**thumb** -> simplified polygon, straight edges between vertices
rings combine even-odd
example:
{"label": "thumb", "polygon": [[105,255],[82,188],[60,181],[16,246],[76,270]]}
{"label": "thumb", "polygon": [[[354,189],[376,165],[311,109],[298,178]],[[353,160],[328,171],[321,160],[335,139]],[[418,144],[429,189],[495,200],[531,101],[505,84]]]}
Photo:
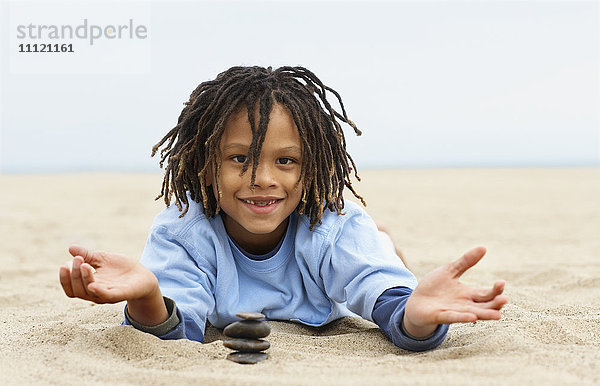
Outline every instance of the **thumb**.
{"label": "thumb", "polygon": [[482,259],[486,252],[486,248],[482,246],[478,246],[468,251],[460,258],[454,261],[449,264],[449,268],[455,278],[459,278],[466,271],[472,267],[476,264]]}
{"label": "thumb", "polygon": [[78,256],[79,256],[83,257],[86,262],[90,259],[92,258],[92,252],[91,252],[86,248],[82,246],[76,245],[72,245],[68,248],[69,252],[73,257]]}

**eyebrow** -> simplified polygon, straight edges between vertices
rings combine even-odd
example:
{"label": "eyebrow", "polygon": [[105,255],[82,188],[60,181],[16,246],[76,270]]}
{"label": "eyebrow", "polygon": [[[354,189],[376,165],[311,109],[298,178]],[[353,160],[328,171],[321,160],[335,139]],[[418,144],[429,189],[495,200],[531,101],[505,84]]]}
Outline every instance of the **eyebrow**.
{"label": "eyebrow", "polygon": [[249,147],[249,145],[238,143],[230,143],[232,144],[227,144],[227,145],[223,147],[223,151],[225,151],[234,148],[239,148],[248,149]]}
{"label": "eyebrow", "polygon": [[293,151],[298,153],[302,153],[301,148],[297,146],[293,145],[292,146],[288,146],[277,150],[286,151]]}
{"label": "eyebrow", "polygon": [[[249,145],[244,144],[240,143],[230,143],[232,144],[228,144],[223,147],[223,151],[227,151],[231,149],[248,149]],[[301,154],[302,152],[301,148],[295,145],[291,145],[293,146],[286,146],[276,150],[279,151],[289,151],[296,152]]]}

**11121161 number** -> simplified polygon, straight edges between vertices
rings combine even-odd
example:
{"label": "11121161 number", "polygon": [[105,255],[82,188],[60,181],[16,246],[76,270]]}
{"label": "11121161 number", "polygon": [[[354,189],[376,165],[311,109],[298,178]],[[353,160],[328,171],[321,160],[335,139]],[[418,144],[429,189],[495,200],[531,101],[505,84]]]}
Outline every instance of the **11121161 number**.
{"label": "11121161 number", "polygon": [[37,53],[48,52],[46,53],[55,52],[72,53],[74,52],[72,44],[40,44],[34,43],[36,44],[19,44],[19,52],[24,53]]}

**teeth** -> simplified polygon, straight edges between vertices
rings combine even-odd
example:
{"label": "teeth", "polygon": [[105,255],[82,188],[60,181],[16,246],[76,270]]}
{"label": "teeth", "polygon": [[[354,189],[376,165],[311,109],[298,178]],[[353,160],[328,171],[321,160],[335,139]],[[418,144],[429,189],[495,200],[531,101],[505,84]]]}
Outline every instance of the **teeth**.
{"label": "teeth", "polygon": [[270,205],[278,201],[279,200],[271,200],[267,202],[257,202],[250,200],[243,200],[246,202],[253,205],[261,206],[265,206]]}

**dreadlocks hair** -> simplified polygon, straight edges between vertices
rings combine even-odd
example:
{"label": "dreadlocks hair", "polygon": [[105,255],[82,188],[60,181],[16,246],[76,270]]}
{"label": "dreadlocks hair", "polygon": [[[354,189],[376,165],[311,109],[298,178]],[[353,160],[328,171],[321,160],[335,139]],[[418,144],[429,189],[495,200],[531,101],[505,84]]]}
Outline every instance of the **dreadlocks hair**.
{"label": "dreadlocks hair", "polygon": [[[303,183],[302,199],[295,210],[310,217],[310,229],[320,220],[325,208],[341,215],[344,207],[343,190],[345,186],[366,206],[364,199],[355,191],[350,180],[350,175],[353,170],[355,178],[360,181],[354,161],[346,150],[346,141],[339,121],[349,124],[359,137],[362,133],[347,116],[341,97],[336,91],[322,83],[317,76],[306,68],[285,66],[276,69],[253,66],[249,67],[233,67],[219,74],[214,80],[203,82],[192,92],[179,117],[177,125],[166,134],[152,149],[153,157],[160,148],[160,168],[167,161],[161,192],[157,199],[164,197],[165,205],[170,206],[173,193],[182,218],[190,208],[186,191],[192,200],[203,204],[205,216],[211,217],[219,212],[221,191],[218,178],[221,166],[220,143],[228,118],[241,107],[246,106],[253,137],[241,174],[246,173],[251,164],[251,186],[253,186],[262,146],[266,135],[271,110],[275,103],[285,106],[290,112],[301,137],[303,153],[300,177],[296,184]],[[327,98],[327,91],[336,97],[342,112],[334,110]],[[207,176],[212,171],[214,177],[212,181],[216,186],[218,197],[206,186]],[[254,119],[257,106],[259,114],[258,126]]]}

